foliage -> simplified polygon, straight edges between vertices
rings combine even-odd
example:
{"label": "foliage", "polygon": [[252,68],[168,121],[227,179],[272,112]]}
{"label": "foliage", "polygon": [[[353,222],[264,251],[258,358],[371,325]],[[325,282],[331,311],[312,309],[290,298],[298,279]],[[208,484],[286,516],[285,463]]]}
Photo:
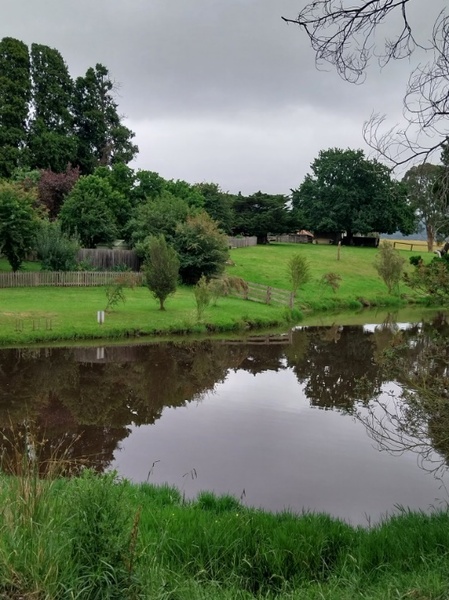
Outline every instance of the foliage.
{"label": "foliage", "polygon": [[205,276],[203,275],[196,284],[194,288],[194,292],[196,304],[197,312],[197,320],[201,322],[204,312],[209,305],[211,300],[211,291],[207,280]]}
{"label": "foliage", "polygon": [[115,101],[115,87],[109,75],[107,68],[100,64],[88,69],[84,77],[78,77],[74,84],[60,51],[44,45],[33,43],[30,51],[25,43],[5,36],[0,43],[0,157],[0,176],[9,177],[18,166],[30,169],[48,169],[55,172],[63,172],[70,163],[80,168],[82,174],[91,174],[98,165],[109,165],[132,160],[139,149],[131,142],[135,134],[124,126]]}
{"label": "foliage", "polygon": [[120,302],[124,304],[126,302],[125,289],[133,289],[137,283],[135,275],[130,272],[122,272],[122,274],[118,275],[110,285],[106,289],[107,305],[106,303],[105,311],[115,308]]}
{"label": "foliage", "polygon": [[132,191],[133,200],[135,205],[149,199],[155,199],[161,195],[165,185],[165,179],[161,177],[158,173],[146,170],[138,170],[135,175],[135,185]]}
{"label": "foliage", "polygon": [[399,284],[403,271],[405,260],[393,246],[387,242],[383,242],[379,247],[375,262],[375,268],[387,287],[389,293],[398,293],[399,289]]}
{"label": "foliage", "polygon": [[234,216],[233,205],[235,197],[228,193],[223,192],[217,184],[204,182],[195,185],[195,187],[201,194],[204,198],[204,209],[217,223],[221,230],[229,234],[232,232],[234,221]]}
{"label": "foliage", "polygon": [[164,182],[164,189],[175,197],[183,199],[191,209],[201,209],[204,205],[204,197],[199,188],[182,180],[168,180]]}
{"label": "foliage", "polygon": [[246,281],[240,277],[232,276],[225,274],[221,276],[212,278],[209,282],[209,289],[214,307],[216,305],[219,297],[227,297],[232,291],[241,292],[246,292],[248,288],[248,285]]}
{"label": "foliage", "polygon": [[292,205],[304,215],[305,226],[315,231],[346,232],[349,243],[354,233],[366,234],[373,231],[388,233],[393,233],[398,230],[404,233],[411,233],[414,228],[414,212],[407,202],[405,186],[392,180],[388,168],[376,161],[366,159],[362,150],[343,150],[337,148],[321,151],[311,166],[312,174],[308,174],[299,188],[292,193]]}
{"label": "foliage", "polygon": [[289,259],[287,265],[288,277],[291,284],[293,294],[296,296],[298,289],[305,284],[311,279],[310,268],[307,258],[301,254],[294,254]]}
{"label": "foliage", "polygon": [[342,277],[338,273],[332,272],[330,272],[323,275],[320,280],[322,284],[331,288],[335,294],[338,290],[340,286]]}
{"label": "foliage", "polygon": [[174,242],[177,225],[185,221],[189,213],[189,208],[185,200],[178,198],[168,192],[163,191],[160,196],[154,199],[150,199],[143,203],[139,204],[133,213],[127,227],[127,238],[130,238],[137,251],[142,255],[145,251],[144,242],[147,237],[162,234],[169,244]]}
{"label": "foliage", "polygon": [[122,120],[118,113],[118,107],[114,97],[114,84],[110,77],[108,69],[100,64],[96,64],[95,68],[89,68],[84,77],[78,77],[75,82],[74,99],[74,120],[77,133],[78,144],[76,164],[79,165],[83,174],[91,174],[97,166],[111,165],[117,162],[129,163],[138,152],[138,148],[131,142],[135,134],[122,124]]}
{"label": "foliage", "polygon": [[10,177],[14,170],[24,164],[24,152],[27,136],[26,126],[31,95],[30,60],[27,46],[22,42],[13,38],[5,37],[0,42],[0,177]]}
{"label": "foliage", "polygon": [[[324,514],[307,513],[296,515],[289,512],[271,513],[246,507],[230,496],[218,497],[206,491],[195,500],[183,502],[179,490],[167,486],[135,485],[117,478],[115,474],[96,475],[87,470],[79,477],[36,482],[40,494],[37,513],[30,512],[16,478],[2,476],[2,500],[9,509],[3,517],[0,544],[2,567],[0,594],[6,597],[37,597],[109,600],[147,598],[187,600],[245,600],[256,598],[277,598],[281,600],[339,600],[362,597],[371,600],[391,600],[395,598],[442,599],[447,597],[448,544],[449,518],[447,510],[435,510],[428,514],[406,510],[369,527],[355,527]],[[34,480],[27,486],[34,492]]]}
{"label": "foliage", "polygon": [[37,214],[33,208],[34,196],[30,193],[23,190],[20,186],[9,183],[2,183],[0,186],[0,253],[6,257],[13,271],[19,270],[27,254],[33,247],[37,225]]}
{"label": "foliage", "polygon": [[62,205],[66,197],[70,193],[80,176],[80,172],[79,168],[75,168],[68,164],[64,172],[55,172],[49,169],[45,169],[40,172],[40,177],[38,183],[38,200],[46,208],[49,219],[57,219]]}
{"label": "foliage", "polygon": [[80,479],[73,481],[70,510],[71,514],[69,536],[72,560],[76,566],[76,578],[84,582],[83,593],[88,598],[107,598],[111,600],[136,597],[137,591],[133,583],[130,550],[132,553],[133,520],[126,505],[124,485],[118,482],[116,474],[111,472],[100,477],[102,483],[98,485],[98,476],[89,471],[85,471]]}
{"label": "foliage", "polygon": [[24,190],[28,191],[32,191],[36,189],[39,183],[41,176],[41,171],[36,169],[30,170],[29,168],[21,167],[17,167],[13,172],[10,178],[11,181],[19,183]]}
{"label": "foliage", "polygon": [[446,175],[444,166],[427,163],[423,163],[409,169],[402,180],[406,185],[410,202],[420,221],[422,221],[425,227],[427,237],[428,251],[432,252],[435,241],[445,236],[449,231],[449,191],[445,182]]}
{"label": "foliage", "polygon": [[57,221],[53,222],[41,221],[37,230],[35,242],[35,248],[43,270],[56,271],[68,271],[75,270],[77,262],[77,253],[79,249],[79,244],[77,239],[70,236],[61,230],[61,224]]}
{"label": "foliage", "polygon": [[268,242],[268,234],[280,234],[288,232],[292,226],[291,216],[287,209],[287,198],[283,195],[272,195],[259,192],[248,196],[244,196],[239,193],[235,199],[234,204],[234,220],[233,233],[256,236],[259,244],[263,244]]}
{"label": "foliage", "polygon": [[63,172],[76,158],[77,141],[71,112],[73,93],[73,82],[69,74],[67,66],[59,51],[44,45],[33,43],[31,47],[31,71],[33,110],[30,119],[28,137],[28,143],[29,163],[33,168],[46,169],[57,172]]}
{"label": "foliage", "polygon": [[168,244],[163,235],[149,237],[147,246],[148,252],[143,267],[146,284],[149,289],[160,304],[160,310],[165,310],[164,303],[168,296],[176,292],[179,273],[180,262],[177,254],[173,247]]}
{"label": "foliage", "polygon": [[404,274],[404,280],[408,286],[417,292],[427,297],[431,300],[444,304],[449,303],[449,258],[445,254],[442,258],[434,257],[432,261],[428,264],[424,264],[421,260],[415,266],[413,272]]}
{"label": "foliage", "polygon": [[229,255],[227,236],[219,230],[214,220],[205,211],[196,215],[188,217],[186,222],[178,224],[176,231],[175,246],[180,258],[180,274],[183,282],[189,284],[195,284],[203,275],[207,278],[219,275],[223,272]]}
{"label": "foliage", "polygon": [[409,258],[409,261],[411,265],[416,267],[417,266],[423,263],[423,260],[421,256],[419,255],[417,256],[413,256]]}
{"label": "foliage", "polygon": [[63,230],[70,233],[79,235],[81,244],[85,247],[93,247],[98,244],[110,244],[119,234],[117,213],[121,208],[125,214],[126,202],[120,194],[114,191],[105,179],[93,175],[81,177],[74,186],[64,202],[60,212],[60,218]]}

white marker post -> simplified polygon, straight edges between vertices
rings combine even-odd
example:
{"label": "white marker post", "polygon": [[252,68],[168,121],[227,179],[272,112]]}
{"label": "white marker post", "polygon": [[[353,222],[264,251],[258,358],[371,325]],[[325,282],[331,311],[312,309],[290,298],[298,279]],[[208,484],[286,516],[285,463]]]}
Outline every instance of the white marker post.
{"label": "white marker post", "polygon": [[105,316],[105,312],[103,311],[97,311],[97,321],[100,325],[104,323]]}

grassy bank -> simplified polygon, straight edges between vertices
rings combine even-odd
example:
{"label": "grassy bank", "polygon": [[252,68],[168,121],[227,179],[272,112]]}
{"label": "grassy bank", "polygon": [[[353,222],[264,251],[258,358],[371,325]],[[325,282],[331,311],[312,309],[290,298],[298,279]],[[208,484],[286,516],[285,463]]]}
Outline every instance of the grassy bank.
{"label": "grassy bank", "polygon": [[[175,295],[166,302],[167,310],[162,312],[145,287],[126,290],[127,301],[107,314],[104,325],[97,325],[97,311],[106,308],[105,288],[9,288],[0,290],[0,345],[85,339],[131,337],[147,335],[235,331],[280,326],[301,320],[303,315],[319,311],[357,310],[365,306],[397,307],[415,301],[412,292],[402,285],[401,296],[390,296],[373,266],[376,250],[368,248],[341,248],[339,261],[336,246],[314,245],[273,244],[231,251],[233,264],[227,268],[229,273],[253,282],[289,290],[287,263],[290,256],[295,253],[305,254],[310,264],[312,279],[299,292],[294,311],[279,305],[266,305],[234,298],[223,298],[206,310],[202,320],[198,323],[193,289],[181,286]],[[341,276],[341,286],[336,293],[320,282],[323,275],[333,271]],[[36,263],[24,265],[27,269],[36,268]],[[405,258],[417,253],[403,252]]]}
{"label": "grassy bank", "polygon": [[112,475],[98,476],[85,472],[81,477],[67,480],[38,480],[33,477],[0,477],[2,508],[0,515],[0,598],[37,598],[120,599],[151,598],[168,600],[277,598],[294,600],[329,599],[443,599],[449,596],[449,514],[446,510],[431,515],[404,513],[369,529],[355,528],[324,515],[271,514],[245,508],[231,497],[217,498],[208,493],[201,494],[195,502],[184,503],[178,490],[115,481]]}

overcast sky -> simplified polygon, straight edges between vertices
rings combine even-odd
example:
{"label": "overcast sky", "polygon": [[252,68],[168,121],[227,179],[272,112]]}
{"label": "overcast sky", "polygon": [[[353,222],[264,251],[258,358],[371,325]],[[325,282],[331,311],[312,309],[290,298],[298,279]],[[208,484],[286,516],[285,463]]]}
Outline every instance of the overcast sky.
{"label": "overcast sky", "polygon": [[[260,190],[271,193],[286,193],[300,184],[319,151],[331,147],[366,149],[361,134],[363,123],[373,111],[388,114],[391,124],[400,121],[403,93],[412,65],[407,59],[381,70],[373,61],[366,83],[356,86],[343,82],[329,66],[326,71],[316,71],[313,52],[304,33],[300,29],[281,20],[281,16],[295,18],[306,0],[118,0],[1,0],[0,37],[15,37],[29,44],[36,42],[56,48],[61,52],[73,77],[83,74],[89,66],[102,62],[120,85],[119,108],[136,137],[141,152],[131,166],[159,172],[165,178],[184,179],[190,182],[211,181],[218,183],[225,191],[251,193]],[[438,10],[446,4],[445,0],[414,0],[412,18],[421,32],[430,31]]]}

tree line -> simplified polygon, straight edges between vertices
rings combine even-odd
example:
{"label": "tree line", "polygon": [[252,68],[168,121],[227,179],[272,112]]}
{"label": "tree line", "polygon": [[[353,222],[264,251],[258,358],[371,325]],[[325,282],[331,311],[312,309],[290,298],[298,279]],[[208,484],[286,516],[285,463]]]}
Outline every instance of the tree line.
{"label": "tree line", "polygon": [[[303,182],[288,195],[257,192],[248,195],[228,193],[212,182],[190,183],[180,180],[167,180],[154,171],[133,169],[127,165],[139,151],[132,141],[135,134],[123,125],[115,98],[115,86],[106,67],[99,64],[88,69],[84,76],[72,80],[64,59],[57,50],[38,44],[27,45],[12,38],[2,38],[0,47],[0,251],[17,271],[30,250],[37,250],[45,268],[62,269],[73,268],[74,248],[110,245],[117,239],[123,240],[143,256],[148,252],[150,237],[161,236],[181,254],[181,271],[184,281],[195,283],[203,275],[209,276],[222,268],[227,256],[227,242],[224,234],[257,236],[258,243],[267,243],[269,234],[276,235],[306,229],[339,233],[345,232],[349,244],[354,233],[413,233],[419,220],[425,223],[431,247],[435,239],[448,233],[447,187],[444,182],[449,152],[443,151],[443,165],[425,165],[410,170],[402,181],[395,180],[386,166],[376,160],[367,158],[362,150],[332,148],[319,152]],[[220,265],[209,268],[207,253],[216,255]],[[192,257],[194,248],[200,248],[196,262]]]}

